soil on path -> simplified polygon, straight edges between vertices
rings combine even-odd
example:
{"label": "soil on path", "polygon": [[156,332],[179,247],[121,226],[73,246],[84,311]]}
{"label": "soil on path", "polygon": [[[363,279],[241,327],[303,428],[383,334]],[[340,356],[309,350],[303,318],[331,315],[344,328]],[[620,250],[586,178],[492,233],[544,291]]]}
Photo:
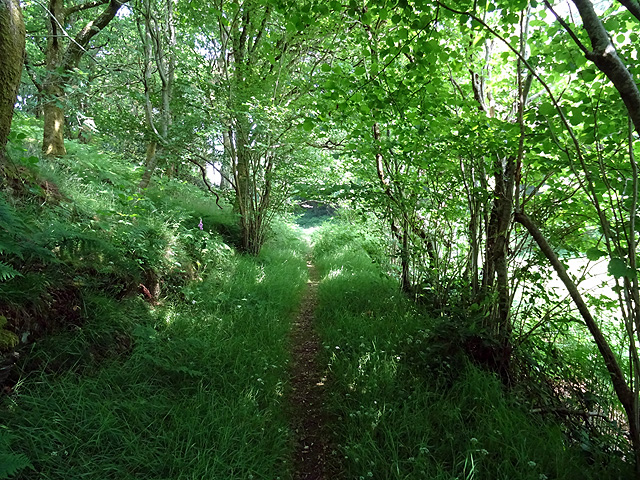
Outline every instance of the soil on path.
{"label": "soil on path", "polygon": [[328,416],[324,408],[326,375],[326,366],[320,364],[318,357],[321,349],[321,344],[314,327],[314,315],[317,304],[317,290],[319,275],[310,260],[307,264],[309,271],[309,279],[307,289],[291,333],[292,359],[289,402],[295,445],[293,462],[294,470],[293,480],[326,480],[336,478],[335,472],[330,468],[332,452],[329,440],[330,436],[327,430]]}

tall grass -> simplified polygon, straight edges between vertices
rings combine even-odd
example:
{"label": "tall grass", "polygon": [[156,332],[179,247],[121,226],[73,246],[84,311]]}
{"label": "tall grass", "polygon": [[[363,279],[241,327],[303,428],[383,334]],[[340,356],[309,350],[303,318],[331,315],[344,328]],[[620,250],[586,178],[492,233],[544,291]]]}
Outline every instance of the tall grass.
{"label": "tall grass", "polygon": [[355,225],[336,224],[319,230],[314,253],[323,275],[319,288],[318,323],[330,372],[330,412],[337,421],[333,424],[345,479],[489,479],[631,479],[631,470],[618,458],[585,450],[568,442],[559,425],[530,413],[527,402],[504,392],[501,382],[493,375],[469,363],[453,340],[458,328],[453,319],[428,317],[402,296],[397,283],[382,274],[371,244]]}
{"label": "tall grass", "polygon": [[[283,404],[289,357],[287,339],[292,317],[306,279],[305,248],[288,225],[276,224],[273,237],[257,259],[239,255],[233,248],[236,218],[227,204],[220,210],[209,196],[194,186],[174,180],[158,181],[142,195],[136,190],[139,173],[128,160],[100,152],[94,147],[67,142],[69,155],[61,159],[41,160],[33,169],[34,179],[46,179],[60,191],[61,198],[19,196],[0,198],[0,228],[11,222],[21,228],[0,229],[0,259],[7,273],[0,281],[0,313],[9,317],[13,331],[30,342],[21,347],[22,377],[0,404],[0,459],[9,458],[14,462],[10,472],[0,469],[0,479],[21,468],[13,479],[264,479],[289,478],[291,438]],[[153,291],[153,304],[137,293],[140,282]],[[29,282],[43,286],[38,291],[21,288]],[[24,468],[28,458],[33,468]],[[38,129],[30,124],[25,131]]]}
{"label": "tall grass", "polygon": [[[14,434],[13,449],[27,455],[34,467],[15,478],[38,478],[59,479],[82,478],[210,479],[287,478],[290,436],[282,405],[288,355],[286,340],[292,311],[297,303],[305,275],[303,256],[298,245],[269,244],[260,258],[254,259],[236,255],[228,263],[228,273],[221,270],[203,271],[202,280],[191,286],[189,302],[167,304],[143,315],[131,315],[131,309],[102,303],[102,312],[86,327],[96,331],[124,316],[134,324],[134,340],[130,355],[103,359],[78,359],[91,367],[83,370],[69,369],[56,375],[47,374],[45,369],[23,380],[16,388],[11,402],[3,411],[3,420]],[[74,349],[74,339],[59,336],[48,340],[62,344],[57,348]]]}

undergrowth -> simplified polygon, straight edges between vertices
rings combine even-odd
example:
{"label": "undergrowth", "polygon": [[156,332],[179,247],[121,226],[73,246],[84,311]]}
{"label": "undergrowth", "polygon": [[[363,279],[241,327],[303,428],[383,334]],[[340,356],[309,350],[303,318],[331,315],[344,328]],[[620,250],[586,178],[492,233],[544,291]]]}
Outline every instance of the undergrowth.
{"label": "undergrowth", "polygon": [[[205,270],[201,280],[190,285],[188,302],[170,302],[140,317],[121,312],[132,324],[134,337],[130,355],[117,359],[86,358],[77,360],[88,367],[78,376],[77,365],[53,377],[45,372],[34,373],[19,384],[3,416],[16,438],[12,447],[28,456],[34,468],[15,478],[151,478],[155,479],[206,478],[288,478],[289,425],[281,407],[288,355],[286,341],[292,311],[295,307],[305,274],[303,256],[296,246],[290,244],[288,248],[269,244],[257,260],[233,254],[225,268]],[[91,327],[116,320],[113,310],[107,308]],[[51,340],[73,350],[75,339],[57,337]],[[40,356],[50,355],[50,344],[41,346]]]}
{"label": "undergrowth", "polygon": [[14,176],[0,195],[0,315],[7,320],[7,330],[20,340],[18,364],[6,381],[0,412],[0,460],[12,461],[0,471],[0,478],[94,479],[115,478],[181,479],[286,478],[291,474],[288,459],[291,442],[287,420],[281,405],[287,376],[287,334],[306,276],[304,248],[287,224],[276,224],[273,237],[257,259],[237,254],[233,245],[237,238],[236,218],[228,204],[221,209],[200,187],[176,180],[157,178],[149,189],[139,193],[137,186],[141,172],[125,159],[100,151],[99,146],[67,142],[68,156],[58,159],[38,159],[30,143],[40,135],[35,121],[18,117],[11,149]]}
{"label": "undergrowth", "polygon": [[505,390],[498,377],[470,362],[458,340],[465,337],[465,324],[456,318],[430,318],[402,295],[397,282],[382,273],[372,241],[361,226],[338,224],[322,227],[317,233],[314,256],[323,278],[319,286],[318,322],[326,361],[329,365],[330,410],[345,479],[484,479],[488,480],[507,479],[625,479],[633,476],[630,467],[619,458],[593,448],[585,449],[566,436],[560,424],[532,412],[527,400]]}

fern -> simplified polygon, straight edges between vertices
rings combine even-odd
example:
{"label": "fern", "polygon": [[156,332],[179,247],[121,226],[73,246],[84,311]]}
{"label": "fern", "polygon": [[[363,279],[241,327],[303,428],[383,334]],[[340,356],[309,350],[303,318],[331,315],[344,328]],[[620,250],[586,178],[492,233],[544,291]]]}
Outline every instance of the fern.
{"label": "fern", "polygon": [[0,283],[22,275],[10,265],[0,261]]}
{"label": "fern", "polygon": [[0,430],[0,480],[8,479],[20,471],[26,468],[33,468],[28,458],[23,454],[17,454],[10,452],[11,437],[4,431]]}
{"label": "fern", "polygon": [[24,454],[0,453],[0,480],[7,479],[11,477],[19,471],[32,466],[29,460]]}

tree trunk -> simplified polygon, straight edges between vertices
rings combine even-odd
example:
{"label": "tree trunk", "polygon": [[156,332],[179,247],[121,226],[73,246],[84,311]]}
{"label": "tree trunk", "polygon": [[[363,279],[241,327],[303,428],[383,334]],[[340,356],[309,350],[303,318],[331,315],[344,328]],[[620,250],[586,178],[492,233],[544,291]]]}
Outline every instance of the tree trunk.
{"label": "tree trunk", "polygon": [[0,176],[3,172],[5,164],[5,147],[8,139],[17,93],[22,71],[25,43],[25,29],[22,14],[18,0],[0,0],[0,53],[0,110]]}
{"label": "tree trunk", "polygon": [[139,185],[139,190],[141,191],[145,189],[149,186],[152,174],[155,169],[157,162],[157,155],[156,151],[157,147],[157,141],[150,141],[147,146],[146,156],[145,163],[145,170]]}
{"label": "tree trunk", "polygon": [[90,2],[84,5],[78,5],[65,9],[63,0],[49,0],[47,10],[48,40],[46,50],[46,65],[47,75],[43,82],[44,102],[44,129],[42,150],[45,155],[61,156],[67,154],[64,145],[64,88],[68,81],[66,77],[77,67],[88,46],[91,39],[109,24],[123,4],[129,0],[110,0],[104,11],[94,19],[87,23],[65,49],[62,41],[68,35],[63,31],[66,23],[66,16],[78,11],[96,7],[103,4]]}
{"label": "tree trunk", "polygon": [[61,76],[63,47],[62,43],[64,36],[62,29],[65,23],[65,18],[63,0],[50,0],[48,6],[49,10],[47,19],[48,37],[46,52],[46,66],[47,74],[43,82],[44,103],[43,107],[44,119],[44,128],[42,148],[43,155],[62,156],[66,154],[66,150],[64,146],[64,112],[63,108],[64,96],[63,81]]}
{"label": "tree trunk", "polygon": [[[145,112],[147,125],[153,136],[148,145],[144,172],[139,186],[139,190],[147,189],[157,165],[157,149],[168,142],[169,131],[172,121],[171,103],[175,78],[175,55],[176,35],[174,21],[172,0],[166,0],[164,11],[158,12],[149,0],[145,0],[143,4],[144,25],[138,24],[139,34],[143,45],[144,53],[143,82],[145,90]],[[154,71],[159,75],[161,86],[160,92],[161,102],[158,121],[154,121],[154,108],[151,98],[151,81]]]}
{"label": "tree trunk", "polygon": [[404,222],[402,233],[401,261],[402,266],[401,289],[406,293],[410,292],[412,288],[411,282],[410,267],[409,237],[408,225]]}
{"label": "tree trunk", "polygon": [[224,152],[220,167],[220,173],[221,177],[219,186],[221,190],[228,190],[232,188],[232,184],[228,181],[232,176],[231,160],[233,157],[233,149],[231,144],[230,129],[223,130],[223,140]]}
{"label": "tree trunk", "polygon": [[43,154],[54,156],[62,156],[66,154],[66,149],[64,145],[64,128],[65,120],[64,111],[61,105],[64,100],[64,94],[62,89],[57,80],[49,79],[45,85],[44,91],[46,99],[44,105],[44,128],[42,150]]}
{"label": "tree trunk", "polygon": [[513,157],[508,157],[503,164],[501,159],[496,160],[494,200],[487,228],[487,233],[483,282],[483,290],[488,299],[495,294],[498,299],[492,307],[490,318],[491,322],[490,327],[496,337],[506,348],[510,339],[511,328],[509,315],[511,304],[508,281],[508,270],[507,259],[513,207],[513,199],[515,175],[515,163]]}
{"label": "tree trunk", "polygon": [[250,254],[259,251],[260,246],[255,245],[254,239],[256,232],[256,224],[255,226],[256,215],[251,196],[257,187],[252,181],[250,174],[250,168],[248,155],[245,150],[244,145],[239,143],[236,147],[237,151],[236,164],[236,196],[235,209],[240,215],[240,222],[242,238],[242,249]]}

